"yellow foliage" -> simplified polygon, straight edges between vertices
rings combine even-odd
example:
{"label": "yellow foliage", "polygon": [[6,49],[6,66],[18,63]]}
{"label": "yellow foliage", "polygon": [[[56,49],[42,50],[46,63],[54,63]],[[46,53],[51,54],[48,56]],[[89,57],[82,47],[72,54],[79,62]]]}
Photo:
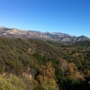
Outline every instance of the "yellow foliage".
{"label": "yellow foliage", "polygon": [[42,65],[40,72],[41,75],[49,77],[49,78],[54,77],[55,77],[55,70],[51,63],[52,62],[48,62],[45,67],[45,65]]}
{"label": "yellow foliage", "polygon": [[76,70],[77,70],[77,69],[74,63],[69,63],[68,67],[69,65],[69,71],[70,75],[74,75]]}
{"label": "yellow foliage", "polygon": [[78,57],[79,55],[79,53],[77,52],[73,54],[74,57]]}
{"label": "yellow foliage", "polygon": [[7,78],[2,76],[1,74],[0,77],[0,90],[25,90],[25,85],[20,78],[19,78],[15,76],[14,75]]}
{"label": "yellow foliage", "polygon": [[48,62],[46,65],[45,67],[45,65],[43,66],[42,67],[40,71],[40,73],[37,78],[38,78],[39,82],[40,82],[41,88],[40,90],[59,90],[55,79],[55,70],[51,63],[52,62]]}
{"label": "yellow foliage", "polygon": [[87,75],[90,76],[90,70],[87,70]]}

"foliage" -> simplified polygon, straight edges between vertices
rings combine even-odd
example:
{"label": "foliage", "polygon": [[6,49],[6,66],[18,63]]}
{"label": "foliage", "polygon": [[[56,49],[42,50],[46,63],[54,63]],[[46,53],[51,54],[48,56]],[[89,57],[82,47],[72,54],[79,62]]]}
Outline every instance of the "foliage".
{"label": "foliage", "polygon": [[0,62],[0,73],[3,74],[5,69],[5,63],[1,61]]}
{"label": "foliage", "polygon": [[45,64],[47,65],[45,66],[46,65],[42,66],[42,67],[40,71],[40,73],[37,78],[38,78],[39,83],[40,81],[41,88],[40,86],[41,90],[59,90],[55,79],[55,70],[51,63],[52,62],[49,62]]}
{"label": "foliage", "polygon": [[0,75],[0,90],[25,90],[25,85],[23,81],[19,78],[15,76],[14,75],[7,78]]}
{"label": "foliage", "polygon": [[[59,89],[66,90],[83,90],[80,86],[80,88],[77,87],[77,89],[75,87],[75,86],[79,86],[81,85],[84,86],[84,83],[87,89],[88,90],[89,84],[86,83],[90,81],[89,79],[86,79],[90,77],[90,41],[79,42],[71,43],[63,43],[47,41],[44,41],[36,39],[28,39],[14,38],[0,37],[0,74],[8,73],[9,74],[13,75],[13,74],[19,77],[23,79],[26,77],[22,77],[23,73],[24,72],[25,72],[29,75],[32,75],[33,81],[30,81],[25,79],[24,83],[26,87],[26,90],[31,89],[31,90],[36,89],[38,89],[35,87],[39,87],[40,89],[45,88],[54,88],[59,87]],[[11,89],[12,83],[10,82],[9,84],[8,79],[8,78],[0,76],[1,77],[3,82],[8,83],[9,88]],[[1,90],[5,90],[2,85]],[[74,89],[70,88],[68,87],[73,87],[76,89]],[[11,78],[13,77],[9,77],[9,78],[12,82]],[[34,81],[37,82],[37,84],[34,83],[33,80]],[[52,85],[54,87],[49,87]],[[25,84],[26,82],[27,84],[27,85]],[[12,90],[14,90],[13,88]],[[51,63],[48,63],[49,62]]]}

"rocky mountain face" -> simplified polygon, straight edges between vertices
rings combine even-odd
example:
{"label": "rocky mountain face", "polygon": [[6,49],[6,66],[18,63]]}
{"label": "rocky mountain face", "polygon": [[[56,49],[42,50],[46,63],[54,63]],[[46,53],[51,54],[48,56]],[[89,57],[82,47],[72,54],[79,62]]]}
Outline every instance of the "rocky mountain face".
{"label": "rocky mountain face", "polygon": [[1,26],[0,29],[0,36],[16,37],[17,38],[35,38],[43,40],[49,40],[63,42],[72,42],[81,41],[90,40],[90,38],[86,37],[87,36],[83,36],[75,37],[77,36],[72,36],[68,34],[55,32],[49,33],[51,32],[44,32],[29,30],[27,31],[21,30],[14,28],[8,28]]}

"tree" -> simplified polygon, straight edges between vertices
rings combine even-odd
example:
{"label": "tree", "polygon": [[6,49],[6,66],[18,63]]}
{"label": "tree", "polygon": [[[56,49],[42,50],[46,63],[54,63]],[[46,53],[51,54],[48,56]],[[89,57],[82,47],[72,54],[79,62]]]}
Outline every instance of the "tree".
{"label": "tree", "polygon": [[5,69],[5,66],[3,62],[1,60],[0,63],[0,74],[3,74]]}
{"label": "tree", "polygon": [[37,78],[38,78],[38,82],[39,81],[41,86],[40,89],[41,90],[59,90],[58,87],[57,83],[56,82],[55,74],[55,70],[51,63],[52,62],[47,62],[49,63],[45,63],[47,64],[42,66],[39,74]]}
{"label": "tree", "polygon": [[4,76],[0,75],[0,90],[25,90],[25,85],[23,81],[19,78],[13,75],[7,78],[8,77],[2,77]]}

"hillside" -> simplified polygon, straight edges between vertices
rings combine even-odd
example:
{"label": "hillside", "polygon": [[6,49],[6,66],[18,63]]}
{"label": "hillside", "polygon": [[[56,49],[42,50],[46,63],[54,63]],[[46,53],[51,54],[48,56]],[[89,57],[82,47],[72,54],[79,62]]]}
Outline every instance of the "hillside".
{"label": "hillside", "polygon": [[[59,90],[89,90],[90,88],[90,83],[89,85],[90,79],[90,41],[79,42],[75,43],[63,43],[48,41],[44,41],[36,39],[15,38],[5,37],[0,37],[0,53],[1,51],[0,58],[0,80],[3,79],[0,82],[0,90],[6,90],[4,85],[2,84],[4,83],[8,83],[8,86],[9,90],[12,90],[12,86],[17,88],[15,89],[17,90]],[[20,85],[16,87],[18,80],[21,84]],[[8,82],[8,78],[6,77],[9,77],[10,82]],[[12,80],[15,79],[14,81]]]}
{"label": "hillside", "polygon": [[89,38],[85,36],[80,36],[78,37],[63,33],[55,32],[43,32],[31,30],[21,30],[14,28],[8,28],[1,26],[0,29],[0,36],[17,37],[15,38],[32,38],[44,40],[48,40],[62,42],[72,42],[81,41],[90,40],[90,38]]}

